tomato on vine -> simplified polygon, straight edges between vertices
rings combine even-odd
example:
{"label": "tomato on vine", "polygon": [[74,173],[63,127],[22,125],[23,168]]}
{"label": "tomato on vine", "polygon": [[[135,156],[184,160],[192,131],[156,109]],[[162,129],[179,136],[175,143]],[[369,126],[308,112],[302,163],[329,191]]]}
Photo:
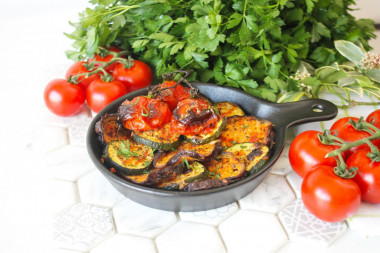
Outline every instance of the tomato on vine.
{"label": "tomato on vine", "polygon": [[124,84],[116,80],[109,81],[105,81],[101,79],[97,79],[92,82],[88,85],[86,96],[87,102],[91,110],[96,113],[100,112],[103,108],[116,99],[126,94],[128,91]]}
{"label": "tomato on vine", "polygon": [[147,87],[152,84],[153,74],[149,66],[145,63],[141,61],[137,60],[130,60],[131,66],[127,64],[120,63],[116,63],[113,70],[113,74],[115,79],[125,84],[129,91],[132,91]]}
{"label": "tomato on vine", "polygon": [[[353,142],[370,136],[371,135],[369,132],[365,131],[358,130],[349,122],[352,121],[355,123],[359,123],[359,118],[355,117],[345,117],[340,119],[339,119],[331,126],[330,130],[335,133],[336,133],[337,137],[338,137],[347,142]],[[366,144],[365,144],[353,147],[348,150],[348,155],[353,154],[351,153],[359,149],[366,147]],[[379,142],[380,140],[374,140],[375,143]]]}
{"label": "tomato on vine", "polygon": [[77,85],[69,83],[67,80],[61,79],[54,79],[47,84],[44,91],[44,100],[46,105],[50,111],[59,116],[63,116],[64,117],[68,116],[72,116],[78,113],[81,109],[85,102],[85,98],[83,90]]}
{"label": "tomato on vine", "polygon": [[[358,167],[358,173],[353,179],[360,187],[363,200],[370,203],[380,203],[380,166],[379,153],[376,148],[372,153],[370,148],[366,148],[355,151],[347,160],[346,163],[348,167]],[[373,160],[371,158],[370,158],[372,154]]]}
{"label": "tomato on vine", "polygon": [[292,142],[289,149],[289,161],[292,168],[297,174],[303,178],[310,171],[317,166],[320,165],[336,166],[337,165],[336,161],[334,157],[325,157],[328,153],[340,147],[336,145],[323,144],[320,140],[319,136],[323,136],[323,133],[316,131],[312,130],[308,130],[303,132],[297,136]]}
{"label": "tomato on vine", "polygon": [[66,72],[65,77],[67,80],[71,78],[75,78],[77,80],[73,80],[78,86],[82,88],[85,93],[88,86],[91,82],[95,80],[100,78],[98,74],[94,74],[87,77],[84,75],[92,71],[86,68],[86,64],[88,64],[84,61],[78,61],[71,65]]}
{"label": "tomato on vine", "polygon": [[375,127],[380,128],[380,109],[379,109],[377,110],[376,110],[371,113],[367,116],[366,121],[374,125]]}
{"label": "tomato on vine", "polygon": [[329,222],[337,222],[342,221],[353,215],[359,208],[361,201],[361,194],[360,189],[356,182],[349,178],[343,178],[337,175],[334,171],[334,167],[324,165],[320,165],[315,168],[306,175],[301,186],[301,196],[306,209],[310,211],[313,215],[322,220]]}

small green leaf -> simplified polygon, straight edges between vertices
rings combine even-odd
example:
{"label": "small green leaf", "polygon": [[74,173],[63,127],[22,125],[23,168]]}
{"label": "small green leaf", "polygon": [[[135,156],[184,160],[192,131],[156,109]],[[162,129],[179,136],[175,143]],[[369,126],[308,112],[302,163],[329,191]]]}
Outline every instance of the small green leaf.
{"label": "small green leaf", "polygon": [[356,64],[359,65],[362,58],[364,57],[365,53],[362,49],[351,42],[347,41],[339,40],[337,41],[335,41],[334,44],[336,49],[340,54]]}
{"label": "small green leaf", "polygon": [[369,70],[368,70],[364,73],[365,75],[366,76],[372,80],[378,83],[380,83],[380,69],[371,69]]}
{"label": "small green leaf", "polygon": [[277,103],[281,103],[292,102],[298,101],[304,96],[304,92],[300,92],[292,91],[291,92],[287,92],[283,94],[278,98]]}

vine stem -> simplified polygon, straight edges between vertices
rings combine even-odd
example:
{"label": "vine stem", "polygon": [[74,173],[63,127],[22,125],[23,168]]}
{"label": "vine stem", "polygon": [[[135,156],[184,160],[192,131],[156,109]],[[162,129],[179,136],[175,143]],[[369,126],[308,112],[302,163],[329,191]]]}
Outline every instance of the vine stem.
{"label": "vine stem", "polygon": [[357,146],[368,143],[365,141],[369,141],[374,140],[380,138],[380,133],[379,131],[370,136],[353,142],[346,142],[342,144],[340,148],[333,151],[327,154],[326,157],[331,157],[336,156],[342,152],[343,152],[353,147]]}

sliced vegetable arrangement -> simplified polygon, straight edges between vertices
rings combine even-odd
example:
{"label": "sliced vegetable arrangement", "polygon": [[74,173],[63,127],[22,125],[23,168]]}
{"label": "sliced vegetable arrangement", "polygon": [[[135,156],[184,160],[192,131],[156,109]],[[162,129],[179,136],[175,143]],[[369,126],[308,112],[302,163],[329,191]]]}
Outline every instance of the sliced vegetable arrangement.
{"label": "sliced vegetable arrangement", "polygon": [[362,201],[373,203],[380,203],[380,154],[379,150],[380,144],[380,131],[378,127],[380,120],[380,110],[376,110],[368,115],[367,119],[352,117],[346,117],[336,120],[330,129],[323,132],[323,133],[311,130],[299,134],[290,145],[289,154],[290,163],[294,171],[303,178],[301,189],[302,199],[306,208],[317,217],[325,221],[334,222],[342,221],[354,214]]}
{"label": "sliced vegetable arrangement", "polygon": [[129,92],[148,86],[152,84],[153,75],[149,66],[144,62],[130,58],[125,58],[126,52],[116,48],[112,47],[107,50],[103,49],[101,53],[97,54],[92,58],[85,61],[78,61],[70,66],[65,75],[65,79],[56,79],[50,82],[46,87],[44,93],[44,101],[49,110],[55,114],[61,116],[71,116],[78,113],[86,102],[93,112],[97,113],[112,101]]}
{"label": "sliced vegetable arrangement", "polygon": [[171,81],[165,81],[161,84],[150,87],[150,91],[147,96],[137,96],[130,100],[123,101],[119,106],[117,114],[104,114],[96,125],[95,130],[104,146],[104,153],[102,160],[112,172],[129,181],[146,186],[169,190],[180,190],[189,191],[210,189],[227,185],[259,171],[268,159],[274,136],[270,121],[258,119],[253,116],[247,116],[238,105],[227,102],[213,103],[202,95],[188,82],[181,78],[179,82]]}

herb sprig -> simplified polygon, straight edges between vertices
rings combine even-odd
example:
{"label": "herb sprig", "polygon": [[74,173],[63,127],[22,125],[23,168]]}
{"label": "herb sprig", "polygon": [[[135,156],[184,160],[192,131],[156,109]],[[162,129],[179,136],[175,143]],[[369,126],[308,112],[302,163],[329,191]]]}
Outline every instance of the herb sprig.
{"label": "herb sprig", "polygon": [[296,83],[290,76],[295,73],[301,61],[311,64],[317,68],[337,62],[341,64],[344,59],[334,48],[333,40],[348,40],[363,45],[364,50],[369,50],[368,40],[375,37],[373,20],[357,20],[349,13],[350,7],[355,4],[355,0],[341,0],[337,1],[323,0],[260,0],[253,1],[243,0],[224,1],[218,0],[164,0],[156,1],[134,0],[90,0],[94,7],[85,9],[80,15],[78,22],[72,24],[76,30],[66,36],[74,40],[74,50],[67,52],[68,57],[74,60],[93,57],[102,47],[117,46],[138,55],[139,59],[150,63],[155,68],[156,76],[179,69],[192,69],[196,71],[187,79],[205,82],[214,82],[221,85],[236,87],[256,96],[275,102],[282,91],[293,91]]}

